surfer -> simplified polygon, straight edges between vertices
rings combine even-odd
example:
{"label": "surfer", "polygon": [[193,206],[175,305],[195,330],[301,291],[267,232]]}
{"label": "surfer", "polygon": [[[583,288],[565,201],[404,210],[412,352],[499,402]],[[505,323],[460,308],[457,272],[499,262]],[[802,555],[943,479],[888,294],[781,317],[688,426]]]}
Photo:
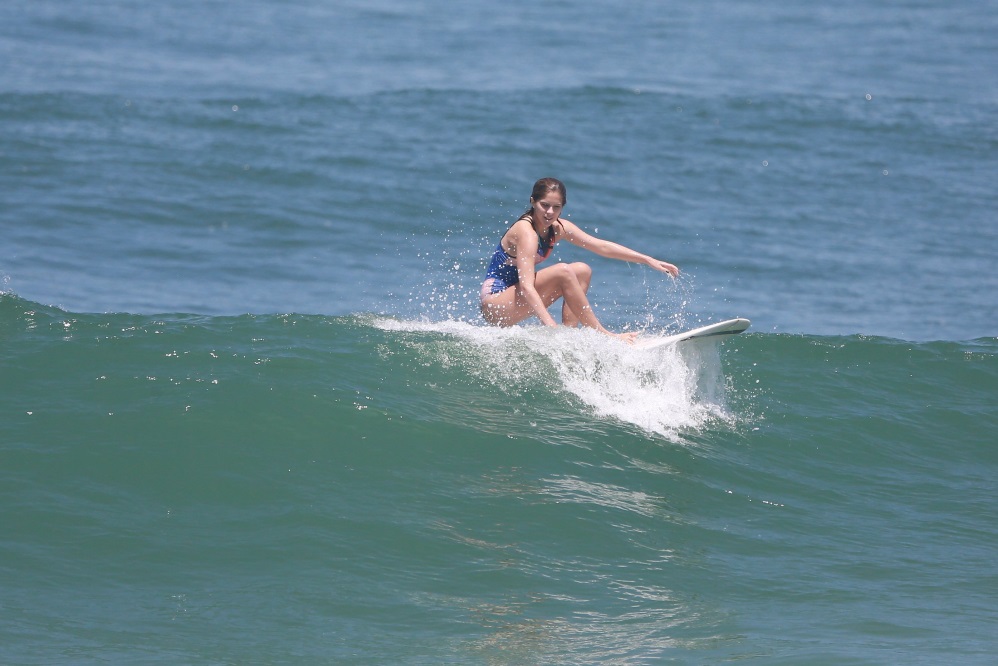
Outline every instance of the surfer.
{"label": "surfer", "polygon": [[559,240],[564,240],[604,257],[643,264],[676,277],[680,271],[675,265],[659,260],[616,243],[596,238],[560,216],[568,197],[563,183],[553,178],[543,178],[535,182],[530,199],[530,207],[510,226],[501,239],[493,255],[481,289],[481,313],[488,323],[499,326],[512,326],[535,314],[545,326],[558,326],[547,308],[560,298],[564,299],[562,307],[562,324],[571,327],[581,324],[632,343],[637,332],[615,334],[603,327],[595,315],[587,298],[593,270],[585,262],[559,263],[536,271],[534,266],[547,258]]}

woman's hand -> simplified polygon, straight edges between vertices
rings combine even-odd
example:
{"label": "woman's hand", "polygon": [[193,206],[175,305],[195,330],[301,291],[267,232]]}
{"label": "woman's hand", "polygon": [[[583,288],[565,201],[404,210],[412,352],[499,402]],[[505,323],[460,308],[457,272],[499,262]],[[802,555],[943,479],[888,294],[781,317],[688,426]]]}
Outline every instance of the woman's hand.
{"label": "woman's hand", "polygon": [[678,276],[680,270],[676,266],[670,263],[649,257],[647,262],[649,266],[659,271],[667,273],[674,278]]}

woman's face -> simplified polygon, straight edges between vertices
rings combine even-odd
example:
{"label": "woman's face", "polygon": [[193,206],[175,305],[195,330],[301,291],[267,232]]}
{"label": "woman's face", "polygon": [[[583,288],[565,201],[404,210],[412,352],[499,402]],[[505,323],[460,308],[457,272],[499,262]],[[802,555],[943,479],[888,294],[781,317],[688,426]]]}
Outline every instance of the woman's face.
{"label": "woman's face", "polygon": [[544,220],[545,224],[550,224],[557,220],[560,216],[563,206],[563,201],[561,196],[556,192],[550,192],[538,201],[538,200],[531,199],[535,219]]}

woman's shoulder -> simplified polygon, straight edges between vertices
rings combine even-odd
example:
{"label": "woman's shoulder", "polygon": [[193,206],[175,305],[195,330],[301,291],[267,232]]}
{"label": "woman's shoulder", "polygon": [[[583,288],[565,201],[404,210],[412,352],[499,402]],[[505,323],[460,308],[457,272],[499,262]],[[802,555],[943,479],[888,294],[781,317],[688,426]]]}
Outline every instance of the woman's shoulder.
{"label": "woman's shoulder", "polygon": [[526,247],[528,250],[538,242],[529,216],[522,216],[515,221],[507,230],[504,234],[501,240],[501,244],[510,257],[515,257],[520,247]]}
{"label": "woman's shoulder", "polygon": [[529,216],[525,215],[518,218],[512,223],[507,231],[506,235],[519,235],[533,232],[532,220]]}
{"label": "woman's shoulder", "polygon": [[571,233],[576,232],[580,229],[568,219],[559,217],[555,224],[556,232],[559,238],[563,237]]}

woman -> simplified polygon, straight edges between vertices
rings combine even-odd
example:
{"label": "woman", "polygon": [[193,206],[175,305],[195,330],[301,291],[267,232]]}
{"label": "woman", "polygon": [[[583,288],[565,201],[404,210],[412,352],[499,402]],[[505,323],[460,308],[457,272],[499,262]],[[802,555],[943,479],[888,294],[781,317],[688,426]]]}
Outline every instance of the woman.
{"label": "woman", "polygon": [[481,291],[481,311],[486,321],[493,325],[511,326],[535,314],[546,327],[558,325],[546,308],[563,297],[562,324],[575,327],[579,323],[631,343],[638,333],[615,334],[602,327],[586,298],[593,271],[583,262],[560,263],[535,271],[535,266],[549,256],[555,244],[562,239],[607,258],[645,264],[674,277],[680,272],[676,266],[640,253],[618,244],[593,237],[568,220],[559,217],[568,197],[564,184],[553,178],[543,178],[535,182],[530,200],[531,207],[512,224],[502,237],[489,265]]}

